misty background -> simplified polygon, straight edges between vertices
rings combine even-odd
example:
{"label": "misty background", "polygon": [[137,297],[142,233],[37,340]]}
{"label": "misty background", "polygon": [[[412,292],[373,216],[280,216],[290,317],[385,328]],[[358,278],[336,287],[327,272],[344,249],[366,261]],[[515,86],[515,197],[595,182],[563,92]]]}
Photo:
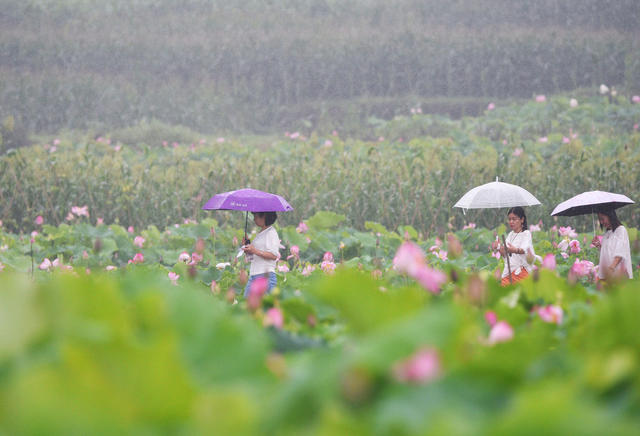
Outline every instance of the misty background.
{"label": "misty background", "polygon": [[51,133],[66,129],[89,129],[97,134],[150,121],[184,126],[203,133],[280,133],[285,130],[328,131],[335,129],[352,134],[373,118],[389,119],[416,106],[426,113],[439,113],[454,117],[481,113],[490,101],[504,101],[607,84],[630,94],[640,92],[640,3],[636,0],[394,0],[278,0],[1,0],[0,5],[0,115],[3,121],[4,148],[23,145],[31,133]]}

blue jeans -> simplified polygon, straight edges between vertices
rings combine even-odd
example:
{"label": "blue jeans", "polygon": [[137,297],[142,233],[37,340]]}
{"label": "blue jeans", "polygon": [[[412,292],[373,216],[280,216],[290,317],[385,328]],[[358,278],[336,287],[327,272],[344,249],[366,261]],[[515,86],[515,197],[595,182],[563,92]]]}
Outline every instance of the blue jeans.
{"label": "blue jeans", "polygon": [[262,274],[257,274],[249,277],[249,279],[245,287],[244,294],[245,299],[249,294],[251,287],[252,282],[257,278],[262,276],[267,278],[268,284],[266,293],[270,293],[270,292],[277,284],[277,277],[274,271]]}

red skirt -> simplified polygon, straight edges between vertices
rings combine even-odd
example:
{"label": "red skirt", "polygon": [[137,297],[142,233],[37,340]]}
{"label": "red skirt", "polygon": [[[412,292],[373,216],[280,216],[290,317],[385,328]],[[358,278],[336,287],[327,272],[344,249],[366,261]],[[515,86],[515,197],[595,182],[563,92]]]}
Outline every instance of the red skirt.
{"label": "red skirt", "polygon": [[[521,268],[521,270],[519,274],[515,274],[515,272],[511,272],[511,276],[513,283],[515,283],[524,279],[529,276],[529,274],[525,268]],[[502,278],[501,283],[502,286],[507,286],[511,284],[509,277],[510,276],[505,276],[507,277]]]}

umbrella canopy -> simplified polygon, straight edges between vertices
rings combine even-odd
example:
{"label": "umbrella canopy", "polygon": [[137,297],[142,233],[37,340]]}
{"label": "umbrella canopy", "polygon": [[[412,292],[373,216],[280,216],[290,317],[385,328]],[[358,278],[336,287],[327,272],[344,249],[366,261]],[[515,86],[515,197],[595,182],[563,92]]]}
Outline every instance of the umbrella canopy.
{"label": "umbrella canopy", "polygon": [[516,185],[500,182],[496,178],[496,181],[475,187],[466,193],[453,207],[468,209],[497,208],[503,208],[521,206],[532,206],[541,204],[532,194],[523,188]]}
{"label": "umbrella canopy", "polygon": [[246,211],[245,218],[245,238],[246,238],[248,223],[248,212],[267,212],[290,211],[294,208],[282,197],[278,195],[248,188],[243,189],[217,194],[210,198],[202,208],[204,210],[233,210]]}
{"label": "umbrella canopy", "polygon": [[635,203],[625,195],[601,191],[589,191],[577,195],[557,205],[550,216],[574,216],[593,213],[600,209],[616,209],[629,204]]}
{"label": "umbrella canopy", "polygon": [[290,211],[294,209],[284,198],[278,195],[248,188],[217,194],[210,198],[202,208],[205,210],[235,210],[255,212],[265,212]]}

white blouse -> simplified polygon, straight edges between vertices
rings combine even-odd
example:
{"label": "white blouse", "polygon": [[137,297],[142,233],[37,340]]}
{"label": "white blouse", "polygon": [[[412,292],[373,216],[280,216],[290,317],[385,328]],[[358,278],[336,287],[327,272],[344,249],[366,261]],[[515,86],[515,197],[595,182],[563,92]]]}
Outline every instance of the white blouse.
{"label": "white blouse", "polygon": [[[516,247],[524,250],[524,254],[520,254],[512,253],[509,258],[511,273],[520,274],[522,268],[526,269],[528,273],[532,271],[532,266],[527,259],[528,255],[534,256],[535,254],[533,246],[531,233],[528,229],[517,233],[512,231],[507,235],[506,240],[507,245],[510,244]],[[507,262],[505,258],[504,267],[502,274],[503,279],[509,275]]]}
{"label": "white blouse", "polygon": [[608,267],[613,264],[615,257],[621,257],[622,261],[617,265],[616,272],[621,272],[627,274],[629,278],[633,278],[633,273],[631,261],[630,246],[627,230],[624,226],[619,225],[615,231],[607,230],[603,236],[601,244],[600,255],[600,260],[598,270],[598,275],[601,279],[606,277]]}
{"label": "white blouse", "polygon": [[[279,258],[280,256],[279,250],[280,240],[277,232],[273,226],[269,226],[258,234],[254,239],[252,243],[258,250],[270,252]],[[275,270],[277,259],[266,259],[257,255],[251,255],[250,276],[271,272],[275,272]]]}

